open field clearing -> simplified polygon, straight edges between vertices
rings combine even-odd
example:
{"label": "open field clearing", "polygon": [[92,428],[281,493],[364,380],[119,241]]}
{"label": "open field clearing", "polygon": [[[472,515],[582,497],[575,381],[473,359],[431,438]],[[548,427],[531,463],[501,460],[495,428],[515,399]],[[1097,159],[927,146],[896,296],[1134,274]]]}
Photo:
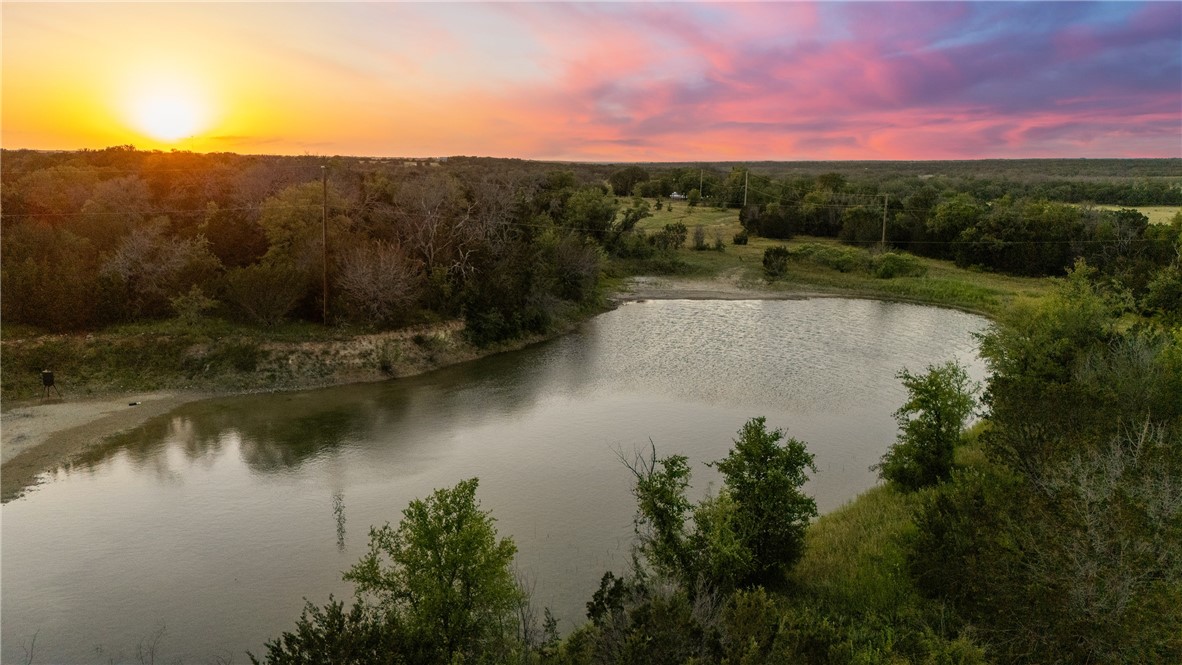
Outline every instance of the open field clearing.
{"label": "open field clearing", "polygon": [[[1148,217],[1150,224],[1169,224],[1177,215],[1182,214],[1182,208],[1173,206],[1137,206],[1132,208],[1137,210]],[[1129,208],[1129,206],[1123,206],[1102,204],[1094,207],[1104,210],[1116,210]]]}

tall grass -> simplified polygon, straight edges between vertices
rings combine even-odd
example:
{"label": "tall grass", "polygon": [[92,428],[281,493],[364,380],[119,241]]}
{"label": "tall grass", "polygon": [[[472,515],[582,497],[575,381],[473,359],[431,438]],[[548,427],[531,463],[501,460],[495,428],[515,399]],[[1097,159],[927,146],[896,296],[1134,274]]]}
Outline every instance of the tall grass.
{"label": "tall grass", "polygon": [[888,486],[879,486],[868,491],[836,511],[823,516],[810,526],[807,533],[804,556],[792,571],[791,580],[797,588],[840,613],[876,613],[888,615],[905,606],[914,604],[920,600],[906,570],[907,540],[915,532],[910,499]]}

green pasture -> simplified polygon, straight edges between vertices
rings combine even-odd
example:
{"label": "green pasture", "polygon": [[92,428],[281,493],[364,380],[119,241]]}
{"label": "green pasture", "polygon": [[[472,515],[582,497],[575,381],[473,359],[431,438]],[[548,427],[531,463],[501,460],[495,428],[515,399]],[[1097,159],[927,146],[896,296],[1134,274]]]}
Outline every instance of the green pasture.
{"label": "green pasture", "polygon": [[1134,206],[1136,207],[1102,204],[1093,207],[1104,210],[1115,210],[1131,208],[1137,210],[1148,217],[1150,224],[1166,224],[1170,223],[1177,217],[1182,218],[1182,207],[1172,206]]}
{"label": "green pasture", "polygon": [[[805,261],[791,261],[786,277],[768,284],[763,277],[762,258],[766,248],[777,245],[787,245],[790,249],[807,243],[843,247],[835,238],[797,237],[788,241],[751,237],[747,245],[733,245],[733,237],[741,230],[737,210],[721,210],[708,206],[689,207],[685,202],[665,203],[663,209],[638,223],[638,228],[652,233],[668,224],[684,223],[689,231],[686,246],[677,252],[677,258],[687,267],[681,273],[693,278],[725,276],[738,277],[739,282],[785,292],[818,292],[916,302],[954,307],[987,314],[997,313],[1015,300],[1042,297],[1050,291],[1051,279],[1020,277],[956,267],[952,262],[922,257],[915,257],[928,270],[925,276],[880,279],[865,271],[841,272],[832,268]],[[724,242],[723,251],[691,249],[694,227],[703,226],[708,246],[713,244],[715,233],[720,234]],[[866,249],[846,248],[850,251],[869,256],[876,248]]]}

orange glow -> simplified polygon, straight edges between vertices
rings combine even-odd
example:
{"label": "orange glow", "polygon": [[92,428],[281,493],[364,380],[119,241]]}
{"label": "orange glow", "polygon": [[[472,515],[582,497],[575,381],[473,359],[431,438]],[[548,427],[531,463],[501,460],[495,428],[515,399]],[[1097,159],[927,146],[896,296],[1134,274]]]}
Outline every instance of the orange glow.
{"label": "orange glow", "polygon": [[899,11],[872,3],[572,3],[228,3],[13,3],[3,5],[0,140],[6,148],[71,149],[131,144],[140,148],[257,153],[410,156],[474,154],[562,160],[641,161],[732,159],[933,159],[1072,156],[1178,156],[1178,3],[1086,3],[1086,10],[1049,3],[1037,12],[1063,12],[1063,19],[1019,30],[1019,37],[961,30],[993,21],[1026,26],[1022,3],[930,3]]}
{"label": "orange glow", "polygon": [[140,130],[150,137],[165,142],[175,142],[181,139],[189,138],[208,128],[208,115],[207,105],[192,92],[179,86],[161,86],[145,90],[137,94],[129,103],[130,121],[134,128]]}

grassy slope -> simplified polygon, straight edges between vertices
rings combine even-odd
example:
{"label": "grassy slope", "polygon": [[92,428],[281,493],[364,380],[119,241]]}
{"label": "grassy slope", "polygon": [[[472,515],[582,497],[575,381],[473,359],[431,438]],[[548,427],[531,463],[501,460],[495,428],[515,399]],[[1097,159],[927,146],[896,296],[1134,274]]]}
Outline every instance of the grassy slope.
{"label": "grassy slope", "polygon": [[[912,516],[924,493],[905,494],[888,485],[879,485],[863,493],[837,510],[822,516],[811,525],[807,533],[805,554],[790,574],[793,585],[807,594],[842,612],[890,614],[904,607],[915,607],[923,602],[906,572],[906,550],[908,539],[917,531]],[[985,424],[980,423],[968,431],[965,444],[956,449],[955,463],[958,468],[986,471],[992,469],[978,441]]]}
{"label": "grassy slope", "polygon": [[[928,490],[906,495],[887,485],[880,485],[863,493],[837,510],[822,516],[808,527],[804,555],[789,575],[791,586],[797,590],[797,600],[809,606],[822,608],[828,616],[852,622],[856,627],[848,639],[870,646],[871,651],[889,642],[893,629],[903,633],[924,626],[937,632],[951,631],[958,634],[944,636],[966,652],[979,653],[971,638],[944,622],[951,618],[940,603],[923,598],[916,588],[907,570],[907,554],[910,538],[917,532],[913,515]],[[956,450],[956,466],[963,468],[985,468],[988,464],[977,438],[981,429],[979,425],[968,432],[967,443]]]}
{"label": "grassy slope", "polygon": [[824,601],[827,606],[848,613],[875,612],[889,615],[901,607],[918,603],[918,597],[906,570],[906,540],[915,530],[912,514],[912,499],[887,486],[878,486],[867,491],[837,510],[821,517],[807,530],[805,555],[790,574],[794,585],[810,596]]}
{"label": "grassy slope", "polygon": [[[865,273],[846,273],[805,263],[793,262],[785,279],[766,286],[773,289],[791,292],[822,292],[918,302],[961,308],[989,315],[996,314],[1017,299],[1041,297],[1048,293],[1051,282],[1046,279],[1017,277],[958,268],[948,261],[918,258],[928,269],[926,277],[902,277],[891,279],[879,279]],[[709,245],[716,233],[720,233],[726,244],[724,252],[681,250],[680,257],[689,264],[697,275],[735,275],[743,282],[762,284],[762,258],[765,248],[786,243],[790,247],[801,243],[838,244],[832,238],[803,238],[786,241],[754,238],[745,246],[731,245],[733,236],[741,230],[736,210],[721,211],[707,207],[691,208],[683,202],[656,212],[637,226],[651,232],[671,223],[681,222],[690,228],[690,238],[696,225],[703,225]]]}

